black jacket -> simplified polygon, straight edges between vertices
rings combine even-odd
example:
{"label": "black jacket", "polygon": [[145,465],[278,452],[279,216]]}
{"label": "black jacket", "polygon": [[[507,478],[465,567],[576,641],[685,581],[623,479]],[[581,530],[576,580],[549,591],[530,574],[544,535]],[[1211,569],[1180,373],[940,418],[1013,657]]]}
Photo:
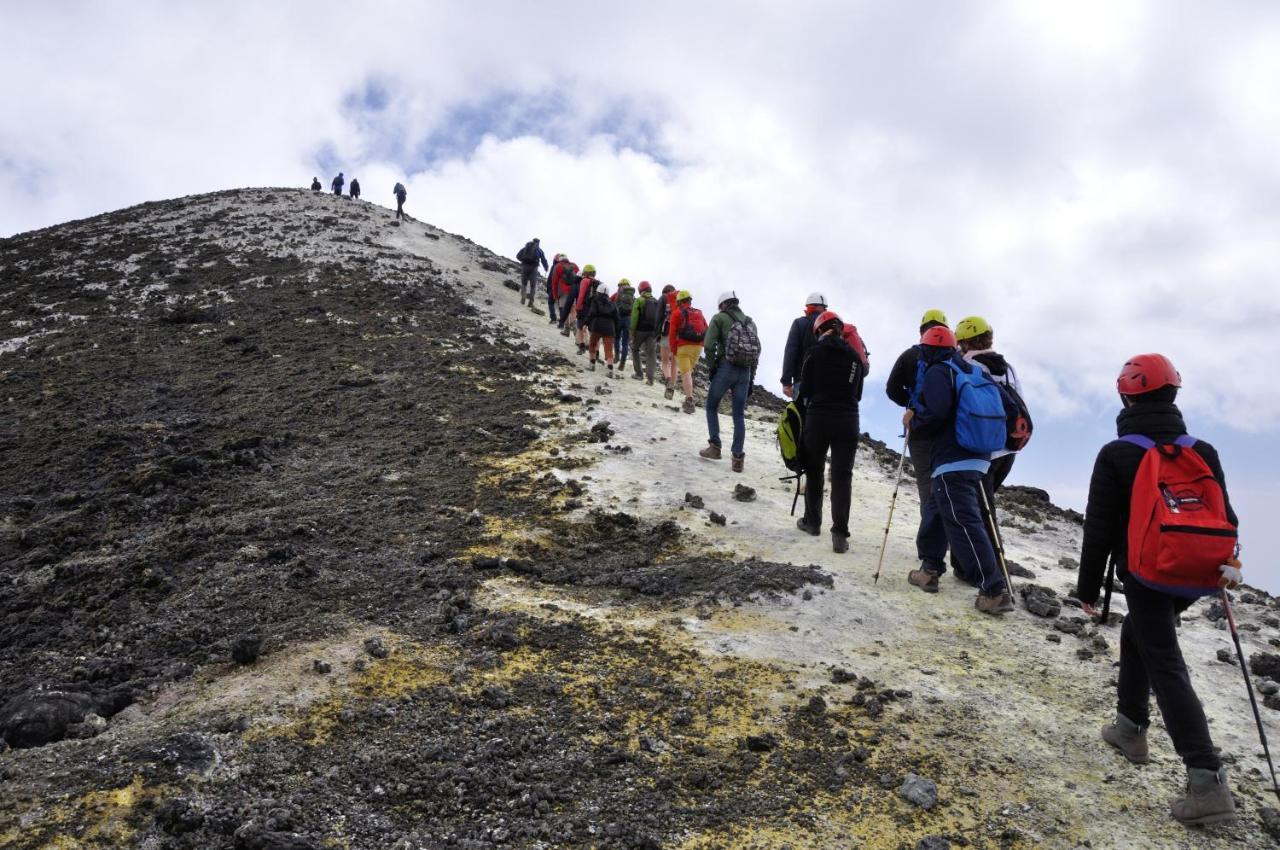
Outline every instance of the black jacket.
{"label": "black jacket", "polygon": [[790,328],[785,346],[781,382],[785,386],[790,386],[801,377],[806,355],[816,342],[813,325],[818,313],[807,313],[794,320]]}
{"label": "black jacket", "polygon": [[616,337],[618,328],[618,312],[616,306],[609,296],[598,291],[589,296],[585,308],[584,322],[593,333],[598,333],[603,336]]}
{"label": "black jacket", "polygon": [[918,345],[914,345],[903,352],[897,359],[889,374],[886,384],[886,393],[891,400],[900,407],[907,407],[910,402],[910,396],[915,386],[920,349]]}
{"label": "black jacket", "polygon": [[804,361],[800,381],[800,409],[807,412],[857,414],[864,376],[860,360],[849,345],[840,337],[830,334],[812,344]]}
{"label": "black jacket", "polygon": [[[1096,459],[1090,483],[1076,595],[1083,602],[1092,604],[1097,601],[1103,584],[1108,558],[1114,554],[1117,564],[1117,574],[1123,579],[1127,574],[1127,532],[1133,483],[1145,452],[1141,447],[1116,439],[1102,447]],[[1142,434],[1158,442],[1170,442],[1187,432],[1182,416],[1175,404],[1164,402],[1140,402],[1121,411],[1117,418],[1117,435]],[[1231,506],[1219,458],[1213,446],[1199,439],[1193,447],[1205,461],[1223,489],[1228,519],[1234,524],[1239,523]]]}

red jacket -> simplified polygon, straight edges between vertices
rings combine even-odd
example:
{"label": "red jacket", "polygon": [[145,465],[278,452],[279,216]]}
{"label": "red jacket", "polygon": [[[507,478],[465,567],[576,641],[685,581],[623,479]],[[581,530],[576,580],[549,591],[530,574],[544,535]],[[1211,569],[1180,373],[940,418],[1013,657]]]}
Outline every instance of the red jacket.
{"label": "red jacket", "polygon": [[575,302],[575,311],[582,311],[585,305],[587,295],[595,281],[594,277],[585,276],[581,279]]}
{"label": "red jacket", "polygon": [[548,285],[553,297],[558,299],[562,294],[561,282],[566,261],[561,260],[553,267],[548,281]]}

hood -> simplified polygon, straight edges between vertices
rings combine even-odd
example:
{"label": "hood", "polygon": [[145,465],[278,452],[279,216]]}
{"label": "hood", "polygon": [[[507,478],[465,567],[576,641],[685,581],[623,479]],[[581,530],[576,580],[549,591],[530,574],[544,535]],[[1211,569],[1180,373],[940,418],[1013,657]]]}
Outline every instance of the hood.
{"label": "hood", "polygon": [[921,344],[917,346],[920,352],[921,359],[928,364],[933,364],[943,362],[950,359],[956,355],[957,351],[952,348],[944,346],[935,346]]}
{"label": "hood", "polygon": [[1155,440],[1172,439],[1187,433],[1184,419],[1176,404],[1167,402],[1139,402],[1121,410],[1116,419],[1118,436],[1133,434],[1145,435]]}
{"label": "hood", "polygon": [[993,350],[986,350],[966,352],[964,359],[981,363],[992,376],[1004,376],[1008,371],[1008,365],[1004,357]]}

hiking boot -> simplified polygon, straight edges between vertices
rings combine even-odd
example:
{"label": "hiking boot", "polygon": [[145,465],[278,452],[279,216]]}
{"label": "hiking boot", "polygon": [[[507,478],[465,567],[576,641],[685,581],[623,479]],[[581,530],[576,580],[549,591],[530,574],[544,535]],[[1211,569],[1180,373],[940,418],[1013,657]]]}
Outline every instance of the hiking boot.
{"label": "hiking boot", "polygon": [[596,367],[596,362],[594,359],[589,361],[589,367],[588,367],[590,371],[595,371]]}
{"label": "hiking boot", "polygon": [[1171,807],[1171,816],[1184,825],[1199,825],[1235,821],[1235,803],[1226,781],[1225,768],[1220,768],[1217,772],[1199,768],[1188,768],[1187,790],[1185,796],[1174,801]]}
{"label": "hiking boot", "polygon": [[1149,764],[1150,758],[1145,726],[1141,727],[1122,714],[1117,713],[1115,721],[1101,729],[1102,739],[1120,751],[1133,764]]}
{"label": "hiking boot", "polygon": [[939,589],[939,578],[940,574],[923,568],[910,571],[908,578],[909,584],[915,586],[928,593],[937,593]]}
{"label": "hiking boot", "polygon": [[569,328],[561,327],[560,331],[560,335],[566,337],[570,337],[570,333]]}
{"label": "hiking boot", "polygon": [[668,386],[664,392],[664,398],[668,400],[673,399],[674,395],[674,387]]}
{"label": "hiking boot", "polygon": [[579,355],[583,355],[587,353],[587,347],[585,344],[579,343],[577,352]]}
{"label": "hiking boot", "polygon": [[638,373],[633,373],[631,377],[635,380],[640,381],[644,380],[643,375]]}
{"label": "hiking boot", "polygon": [[1014,610],[1014,605],[1011,595],[1003,590],[998,593],[990,596],[979,593],[975,601],[975,606],[981,613],[997,616]]}
{"label": "hiking boot", "polygon": [[683,404],[683,411],[687,414],[693,414],[697,409],[693,396],[687,396]]}
{"label": "hiking boot", "polygon": [[698,453],[700,456],[707,459],[719,460],[722,457],[720,445],[710,444]]}
{"label": "hiking boot", "polygon": [[733,472],[738,473],[744,472],[743,471],[745,459],[745,454],[741,455],[732,455],[731,460],[731,467]]}
{"label": "hiking boot", "polygon": [[647,381],[647,385],[652,386],[655,382],[653,378],[648,378]]}
{"label": "hiking boot", "polygon": [[846,534],[841,534],[833,531],[831,535],[833,552],[838,554],[848,552],[848,542],[849,536]]}
{"label": "hiking boot", "polygon": [[812,536],[818,536],[820,533],[820,528],[816,525],[808,523],[804,517],[802,517],[797,519],[796,526],[798,529]]}

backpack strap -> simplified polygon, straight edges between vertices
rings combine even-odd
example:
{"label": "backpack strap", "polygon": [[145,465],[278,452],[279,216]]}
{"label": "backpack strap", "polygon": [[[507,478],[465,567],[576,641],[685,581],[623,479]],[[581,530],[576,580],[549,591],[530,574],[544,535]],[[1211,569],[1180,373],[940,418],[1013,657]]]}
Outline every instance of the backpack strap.
{"label": "backpack strap", "polygon": [[1178,445],[1185,448],[1192,448],[1198,439],[1192,436],[1184,434],[1178,437],[1174,442]]}
{"label": "backpack strap", "polygon": [[1133,434],[1120,436],[1120,440],[1137,446],[1145,450],[1149,450],[1157,445],[1155,441],[1145,435]]}

